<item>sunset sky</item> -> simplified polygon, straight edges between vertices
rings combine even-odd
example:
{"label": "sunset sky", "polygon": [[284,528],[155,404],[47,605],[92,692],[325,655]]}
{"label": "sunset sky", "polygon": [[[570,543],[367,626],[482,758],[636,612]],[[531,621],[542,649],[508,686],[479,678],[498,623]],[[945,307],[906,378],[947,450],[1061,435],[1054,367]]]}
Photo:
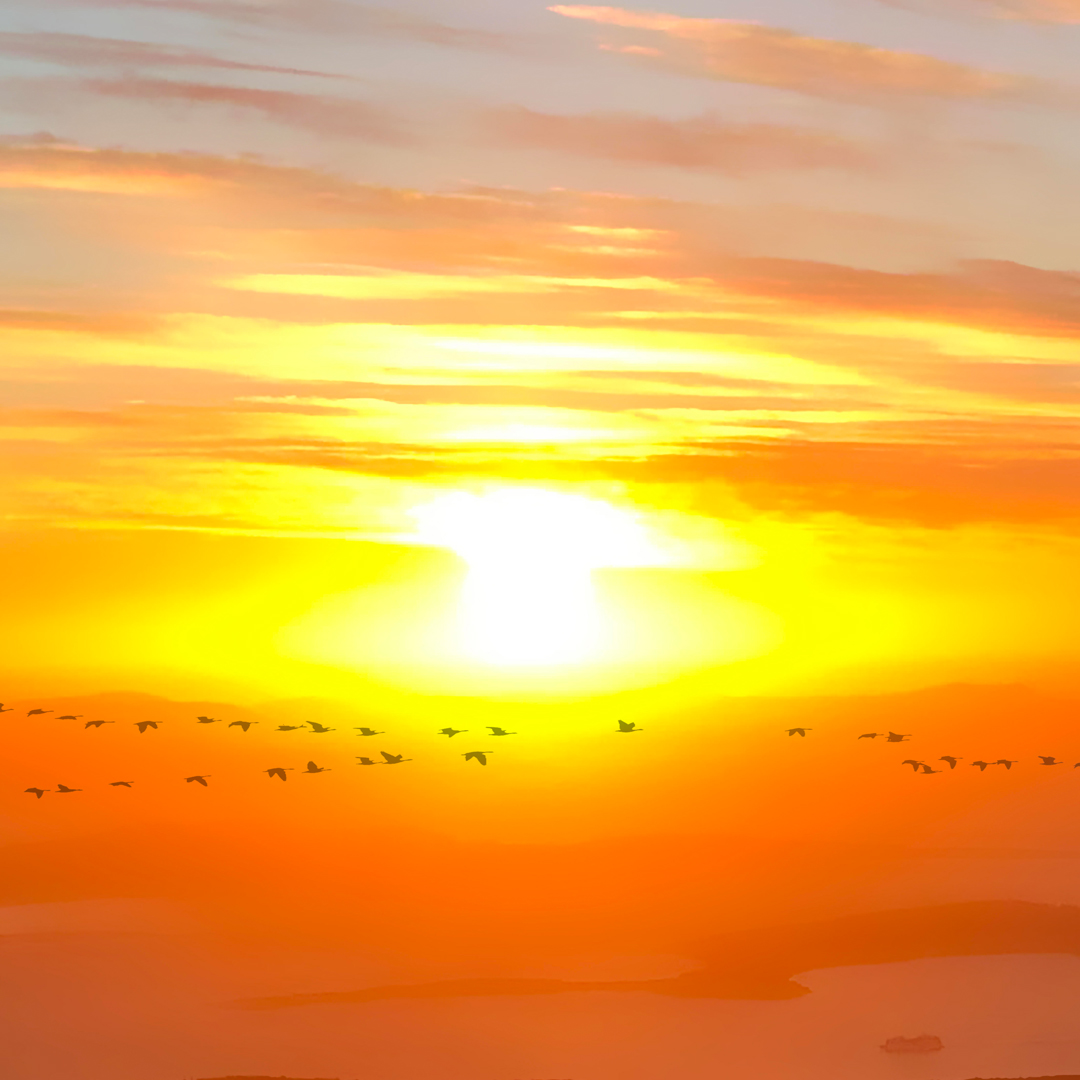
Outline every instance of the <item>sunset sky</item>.
{"label": "sunset sky", "polygon": [[[1075,126],[1080,100],[1074,65],[1080,7],[1066,1],[688,3],[675,12],[501,1],[399,4],[127,1],[5,6],[2,53],[4,523],[19,571],[7,602],[20,616],[9,654],[15,672],[90,666],[156,670],[223,678],[223,660],[246,695],[316,687],[350,659],[320,647],[318,628],[284,630],[358,577],[385,580],[386,549],[339,541],[424,545],[416,511],[455,491],[488,500],[510,486],[613,505],[666,552],[655,597],[632,600],[636,664],[653,649],[659,677],[768,653],[772,659],[726,672],[738,692],[869,685],[897,685],[1061,660],[1075,648],[1065,623],[1075,604],[1078,308]],[[238,604],[259,621],[257,656],[234,639],[205,648],[179,627],[210,611],[211,639]],[[422,664],[369,610],[353,632],[385,641],[367,670]],[[412,641],[439,613],[404,585],[387,600]],[[712,620],[729,642],[665,650],[666,628]],[[428,548],[390,560],[440,580],[456,571]],[[108,588],[118,613],[85,596],[112,560],[127,571]],[[80,641],[78,656],[49,632],[60,610]],[[248,576],[266,558],[279,574]]]}
{"label": "sunset sky", "polygon": [[[8,842],[68,843],[67,804],[25,796],[25,782],[57,782],[44,763],[54,752],[73,778],[124,768],[200,770],[193,707],[261,718],[249,744],[270,757],[270,725],[304,715],[399,725],[417,766],[398,789],[382,769],[369,805],[390,845],[437,833],[462,841],[560,843],[721,833],[781,845],[797,807],[798,835],[822,843],[869,843],[875,831],[848,810],[878,798],[875,825],[933,831],[989,798],[1003,822],[1004,772],[982,787],[974,770],[913,812],[907,770],[849,778],[854,747],[815,759],[830,800],[785,758],[785,799],[724,752],[757,757],[786,720],[828,725],[834,700],[960,684],[1024,684],[1058,702],[1044,714],[1055,738],[1074,726],[1080,543],[1080,0],[697,0],[632,8],[506,0],[53,0],[8,0],[0,14],[0,638],[3,701],[119,717],[108,754],[41,727],[19,729],[4,776]],[[815,916],[933,901],[1018,897],[1000,877],[923,887],[918,872],[889,872],[839,857],[805,895]],[[751,880],[770,857],[748,847],[743,868],[650,896],[651,911],[723,909],[731,927],[798,912],[766,898],[779,879]],[[477,727],[509,718],[545,733],[524,749],[508,738],[482,780],[421,761],[435,720]],[[1002,738],[1036,706],[1020,698],[932,697],[916,717],[970,741],[986,709]],[[188,895],[156,880],[11,893],[7,904]],[[302,821],[325,815],[355,839],[340,780],[355,746],[336,735],[303,741],[345,756]],[[290,828],[259,776],[257,809],[226,795],[238,851],[246,829]],[[130,723],[157,710],[177,739],[152,759]],[[174,824],[197,791],[187,785],[145,812]],[[89,799],[78,829],[109,835],[116,810]],[[606,757],[602,742],[621,715],[645,727]],[[712,702],[726,695],[749,703],[719,732]],[[584,892],[595,922],[613,898],[599,876]],[[846,740],[865,724],[866,706],[840,705]],[[648,914],[642,950],[676,951]],[[1034,727],[1006,755],[1048,752]],[[1044,878],[1027,899],[1070,899]],[[247,904],[250,885],[221,887],[228,904]],[[1028,793],[1020,819],[1033,824],[1046,807]],[[330,887],[333,927],[352,901]],[[598,859],[625,868],[640,857],[620,849]],[[218,746],[221,775],[247,760]],[[657,730],[683,709],[682,737]],[[903,725],[907,697],[884,710]]]}

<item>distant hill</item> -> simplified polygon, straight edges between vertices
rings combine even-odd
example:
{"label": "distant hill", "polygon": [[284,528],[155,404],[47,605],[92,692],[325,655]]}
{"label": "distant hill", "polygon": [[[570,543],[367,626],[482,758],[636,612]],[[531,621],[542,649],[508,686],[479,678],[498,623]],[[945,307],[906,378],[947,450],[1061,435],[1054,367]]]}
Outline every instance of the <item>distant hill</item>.
{"label": "distant hill", "polygon": [[401,998],[543,995],[585,991],[643,992],[680,997],[755,1000],[782,1000],[807,995],[810,989],[792,980],[799,973],[822,968],[876,964],[927,958],[1011,954],[1080,954],[1080,907],[1011,901],[987,901],[883,912],[725,934],[703,944],[700,954],[706,963],[702,968],[673,978],[645,981],[585,982],[551,979],[467,979],[407,986],[384,986],[348,992],[309,993],[244,1001],[250,1008],[277,1008],[302,1005],[352,1003]]}

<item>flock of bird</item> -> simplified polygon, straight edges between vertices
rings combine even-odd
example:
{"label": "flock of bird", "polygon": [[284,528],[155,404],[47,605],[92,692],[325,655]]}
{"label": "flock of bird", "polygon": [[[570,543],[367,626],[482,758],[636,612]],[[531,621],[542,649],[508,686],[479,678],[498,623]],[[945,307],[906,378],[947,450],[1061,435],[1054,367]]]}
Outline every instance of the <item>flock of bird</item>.
{"label": "flock of bird", "polygon": [[[911,766],[914,772],[921,775],[933,775],[943,773],[944,769],[936,769],[930,764],[920,759],[909,758],[902,761],[902,765]],[[886,733],[870,732],[859,735],[858,739],[868,739],[885,738],[889,743],[906,742],[911,738],[911,733],[897,733],[890,731]],[[1019,759],[1000,758],[995,761],[976,760],[969,763],[971,767],[978,767],[982,773],[989,767],[999,765],[1010,771],[1012,766],[1019,763]],[[950,770],[954,770],[963,758],[951,755],[943,755],[936,760],[948,764]],[[1053,755],[1037,755],[1044,766],[1063,765],[1067,763],[1058,759]],[[814,729],[807,727],[794,727],[785,730],[789,737],[797,735],[806,738],[806,732]],[[1080,761],[1072,767],[1080,769]]]}
{"label": "flock of bird", "polygon": [[[361,766],[396,765],[414,760],[403,755],[379,751],[382,760],[357,754],[357,764]],[[275,730],[279,732],[307,731],[312,734],[327,734],[337,730],[316,721],[307,721],[299,724],[279,724]],[[900,762],[920,775],[936,775],[945,771],[921,759],[909,758]],[[911,733],[865,732],[856,739],[884,739],[889,743],[903,743],[912,738]],[[84,790],[57,783],[55,788],[28,787],[25,791],[40,800],[45,793],[72,794]],[[1000,758],[995,761],[975,760],[968,763],[982,772],[992,766],[1002,766],[1009,771],[1020,759]],[[474,761],[484,767],[494,750],[470,750],[462,754],[465,762]],[[297,769],[277,766],[261,770],[271,779],[288,780],[287,773]],[[140,720],[132,723],[142,735],[149,729],[157,730],[166,720]],[[616,733],[625,734],[644,731],[635,723],[618,719]],[[182,778],[184,782],[207,787],[212,774],[198,774]],[[317,775],[331,770],[308,760],[306,767],[299,771],[304,775]],[[492,738],[513,736],[518,733],[497,726],[485,725]],[[935,761],[947,764],[951,772],[964,758],[952,755],[943,755]],[[361,737],[374,737],[387,733],[365,726],[354,728]],[[1038,755],[1043,766],[1054,766],[1067,764],[1053,755]],[[227,727],[238,727],[245,733],[260,721],[234,720]],[[118,722],[110,720],[88,719],[83,729],[99,729],[104,725]],[[798,736],[805,738],[811,727],[797,726],[785,730],[789,737]],[[452,738],[469,730],[444,727],[437,734]],[[34,708],[27,711],[27,717],[53,715],[52,709]],[[196,725],[209,725],[225,721],[209,716],[197,716]],[[130,780],[111,781],[109,786],[131,788],[136,781]],[[55,719],[78,721],[85,717],[81,714],[63,714]],[[0,702],[0,713],[15,711]],[[1079,761],[1072,767],[1080,768]]]}
{"label": "flock of bird", "polygon": [[[357,764],[361,766],[386,765],[398,765],[414,759],[380,750],[381,762],[369,756],[357,756]],[[279,724],[275,730],[279,732],[308,731],[312,734],[325,734],[337,731],[314,720],[295,725]],[[83,788],[75,788],[59,783],[52,790],[34,786],[23,790],[40,800],[47,793],[68,794],[82,792]],[[474,750],[461,754],[466,763],[474,761],[485,767],[493,750]],[[271,779],[288,780],[287,772],[296,770],[290,767],[273,767],[262,770]],[[164,720],[141,720],[132,723],[142,735],[149,729],[157,730]],[[317,765],[315,761],[308,761],[301,773],[305,775],[315,775],[333,770]],[[636,723],[619,720],[617,733],[635,733],[643,730]],[[518,734],[498,726],[485,725],[491,737],[506,737]],[[205,788],[212,774],[199,774],[182,778],[187,783],[196,783]],[[110,720],[91,719],[84,722],[84,729],[99,729],[104,725],[118,722]],[[227,727],[240,727],[244,733],[260,721],[234,720]],[[371,737],[386,734],[366,726],[355,728],[360,737]],[[452,738],[469,730],[444,727],[436,733]],[[195,725],[206,725],[225,722],[217,718],[206,716],[197,716]],[[27,717],[50,715],[54,713],[52,709],[34,708],[25,713]],[[135,784],[134,780],[111,781],[108,786],[130,788]],[[64,714],[54,718],[62,720],[84,720],[83,714]],[[15,711],[0,702],[0,713]]]}

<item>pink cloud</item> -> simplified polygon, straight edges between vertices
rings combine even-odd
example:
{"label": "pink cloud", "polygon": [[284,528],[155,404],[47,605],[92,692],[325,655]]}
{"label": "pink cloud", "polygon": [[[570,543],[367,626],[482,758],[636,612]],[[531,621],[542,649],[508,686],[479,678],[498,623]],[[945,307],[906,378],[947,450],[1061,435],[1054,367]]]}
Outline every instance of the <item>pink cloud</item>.
{"label": "pink cloud", "polygon": [[178,102],[196,105],[223,106],[253,111],[281,124],[329,135],[353,137],[383,143],[398,143],[407,141],[399,125],[388,110],[355,99],[270,90],[134,77],[88,80],[82,85],[98,94],[144,102]]}
{"label": "pink cloud", "polygon": [[873,166],[878,158],[871,149],[854,141],[824,132],[781,125],[730,123],[709,115],[686,120],[671,120],[629,113],[592,114],[571,116],[546,114],[521,107],[493,112],[490,123],[501,141],[548,150],[618,160],[714,171],[732,175],[776,169],[863,169]]}
{"label": "pink cloud", "polygon": [[980,15],[993,18],[1040,23],[1075,24],[1080,22],[1080,0],[882,0],[891,6],[933,14],[952,13],[960,15]]}
{"label": "pink cloud", "polygon": [[861,100],[930,97],[964,100],[991,99],[1056,100],[1059,96],[1052,86],[1031,78],[986,70],[917,53],[887,49],[859,43],[811,37],[754,22],[709,18],[685,18],[674,14],[631,11],[615,7],[559,5],[548,8],[556,14],[605,26],[647,33],[646,47],[663,46],[663,54],[656,62],[685,74],[774,87],[823,97]]}
{"label": "pink cloud", "polygon": [[328,77],[323,73],[303,69],[247,63],[227,59],[204,51],[175,46],[65,33],[41,32],[24,33],[0,31],[0,53],[20,58],[42,61],[77,67],[122,67],[126,69],[146,67],[195,67]]}
{"label": "pink cloud", "polygon": [[231,0],[74,0],[87,6],[102,7],[139,8],[190,13],[234,24],[337,34],[374,34],[400,37],[442,46],[491,50],[517,49],[522,44],[510,35],[479,28],[450,26],[438,20],[388,7],[379,7],[353,3],[348,0],[272,0],[268,2],[248,3]]}

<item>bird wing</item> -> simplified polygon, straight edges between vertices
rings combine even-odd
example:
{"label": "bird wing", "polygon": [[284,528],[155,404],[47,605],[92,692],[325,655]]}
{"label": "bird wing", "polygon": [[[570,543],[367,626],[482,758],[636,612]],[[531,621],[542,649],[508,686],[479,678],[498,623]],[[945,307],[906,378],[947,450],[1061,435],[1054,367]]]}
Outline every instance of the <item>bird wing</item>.
{"label": "bird wing", "polygon": [[398,763],[401,759],[401,755],[391,755],[384,751],[380,751],[381,755],[383,756],[387,763]]}

